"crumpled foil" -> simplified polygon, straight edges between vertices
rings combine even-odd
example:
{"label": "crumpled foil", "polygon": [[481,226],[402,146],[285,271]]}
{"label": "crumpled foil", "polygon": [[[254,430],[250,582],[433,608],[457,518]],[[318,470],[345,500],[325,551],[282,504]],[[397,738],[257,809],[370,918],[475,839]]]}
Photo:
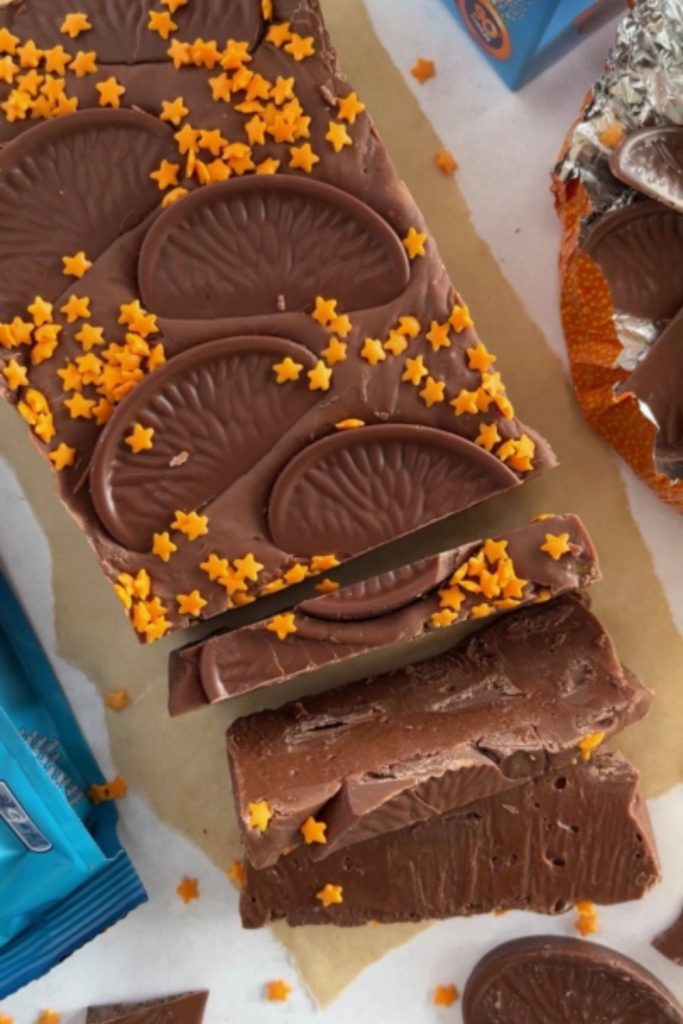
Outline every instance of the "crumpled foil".
{"label": "crumpled foil", "polygon": [[[683,125],[683,0],[637,0],[619,24],[616,41],[607,59],[605,73],[595,85],[592,97],[573,133],[565,156],[556,169],[557,175],[563,182],[578,177],[588,192],[594,212],[585,220],[584,231],[596,217],[639,200],[639,194],[615,178],[609,168],[610,149],[599,138],[606,127],[616,123],[622,125],[628,133],[642,127],[658,125]],[[660,332],[662,325],[654,325],[626,315],[615,316],[615,326],[623,349],[615,365],[631,371]]]}

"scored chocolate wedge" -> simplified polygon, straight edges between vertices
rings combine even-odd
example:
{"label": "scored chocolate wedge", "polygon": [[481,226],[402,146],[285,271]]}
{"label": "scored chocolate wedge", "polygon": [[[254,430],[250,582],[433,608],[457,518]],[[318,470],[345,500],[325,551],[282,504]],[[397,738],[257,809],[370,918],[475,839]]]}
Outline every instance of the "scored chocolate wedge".
{"label": "scored chocolate wedge", "polygon": [[236,720],[227,733],[227,745],[238,814],[247,856],[257,868],[273,864],[286,850],[305,841],[302,829],[309,818],[325,824],[324,841],[311,844],[311,859],[331,857],[336,849],[443,814],[497,791],[510,790],[552,766],[558,769],[646,713],[652,695],[619,661],[608,634],[578,598],[570,596],[508,614],[442,654],[411,666]]}
{"label": "scored chocolate wedge", "polygon": [[307,848],[296,849],[262,871],[248,862],[240,904],[243,925],[251,929],[282,918],[293,926],[328,923],[351,927],[373,921],[384,923],[418,921],[510,909],[522,909],[549,914],[561,913],[583,898],[603,905],[641,898],[659,878],[659,867],[646,807],[640,794],[638,772],[620,755],[600,751],[589,761],[579,761],[560,771],[550,770],[511,789],[476,801],[451,812],[367,840],[316,863]]}
{"label": "scored chocolate wedge", "polygon": [[132,1003],[130,1002],[92,1006],[87,1009],[86,1024],[202,1024],[209,991],[193,991],[178,995]]}
{"label": "scored chocolate wedge", "polygon": [[[569,590],[584,588],[601,578],[597,555],[585,527],[575,515],[546,516],[494,539],[473,542],[302,603],[288,616],[221,633],[174,651],[169,662],[169,711],[174,716],[266,686],[315,673],[322,682],[325,669],[357,660],[359,676],[364,672],[362,655],[382,651],[405,661],[429,654],[424,642],[430,633],[518,606],[543,601]],[[546,551],[547,536],[564,537],[564,553],[555,559]],[[290,628],[281,640],[275,630],[279,620]]]}

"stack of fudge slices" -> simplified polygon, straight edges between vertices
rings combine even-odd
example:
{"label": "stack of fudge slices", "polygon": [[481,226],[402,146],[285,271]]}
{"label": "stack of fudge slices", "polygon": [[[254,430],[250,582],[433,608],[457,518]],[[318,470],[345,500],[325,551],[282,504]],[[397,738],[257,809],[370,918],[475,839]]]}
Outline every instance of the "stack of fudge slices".
{"label": "stack of fudge slices", "polygon": [[[364,105],[340,71],[315,0],[187,0],[152,8],[146,0],[27,0],[0,9],[0,383],[54,469],[63,502],[82,526],[140,640],[144,643],[250,603],[257,620],[265,597],[275,595],[280,611],[266,620],[189,645],[172,657],[170,706],[173,715],[306,674],[330,681],[337,666],[359,680],[375,655],[407,666],[235,722],[227,745],[247,860],[241,915],[250,928],[281,917],[293,924],[413,920],[516,906],[557,913],[582,898],[604,903],[637,898],[658,878],[657,860],[635,769],[600,744],[646,712],[650,693],[621,663],[580,593],[600,576],[595,553],[583,525],[573,516],[544,516],[516,530],[385,571],[341,589],[334,572],[343,563],[524,483],[556,462],[548,443],[517,417],[494,355],[476,333],[470,312],[445,271],[422,217],[383,147]],[[286,588],[311,578],[320,596],[293,608]]]}

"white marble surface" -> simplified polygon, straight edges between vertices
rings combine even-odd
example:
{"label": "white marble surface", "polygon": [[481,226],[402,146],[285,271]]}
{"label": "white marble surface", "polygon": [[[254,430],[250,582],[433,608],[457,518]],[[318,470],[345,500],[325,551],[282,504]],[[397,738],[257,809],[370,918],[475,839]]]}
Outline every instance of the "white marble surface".
{"label": "white marble surface", "polygon": [[[264,1024],[278,1020],[351,1024],[359,1020],[423,1023],[461,1020],[458,1005],[446,1011],[430,1004],[434,985],[452,982],[461,987],[476,960],[493,944],[527,933],[572,934],[572,915],[555,921],[521,914],[440,923],[364,972],[328,1011],[317,1012],[281,947],[268,932],[242,933],[237,921],[236,897],[227,892],[225,879],[200,852],[159,822],[145,803],[132,795],[121,804],[121,834],[150,892],[150,902],[41,980],[1,1004],[0,1012],[13,1016],[18,1024],[32,1024],[42,1006],[63,1009],[66,1021],[76,1020],[86,1004],[206,986],[212,990],[206,1023]],[[520,94],[510,94],[484,62],[476,58],[441,0],[366,0],[374,22],[396,62],[406,72],[419,54],[437,60],[438,77],[422,88],[407,78],[445,142],[461,160],[459,178],[477,227],[558,353],[562,353],[555,266],[557,227],[551,207],[537,203],[565,125],[569,124],[589,81],[597,74],[613,30],[608,26]],[[0,461],[0,552],[11,555],[13,580],[49,653],[104,770],[112,769],[101,702],[92,684],[81,673],[55,656],[51,597],[44,586],[50,557],[46,542],[9,468]],[[672,966],[649,946],[649,939],[672,918],[679,904],[683,841],[683,791],[682,787],[650,803],[667,881],[640,904],[602,910],[600,940],[626,951],[656,972],[683,1000],[683,969]],[[681,522],[626,472],[629,496],[641,523],[679,623],[683,626],[683,575],[665,554],[680,545]],[[295,990],[288,1004],[269,1004],[263,1001],[263,982],[283,976]],[[202,899],[184,907],[173,892],[183,873],[199,877]],[[489,159],[492,152],[505,153],[504,169]]]}

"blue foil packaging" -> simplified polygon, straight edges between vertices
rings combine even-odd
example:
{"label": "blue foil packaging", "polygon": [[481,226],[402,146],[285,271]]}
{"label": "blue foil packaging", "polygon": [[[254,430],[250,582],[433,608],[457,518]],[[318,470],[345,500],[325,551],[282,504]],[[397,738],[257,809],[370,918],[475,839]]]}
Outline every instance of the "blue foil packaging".
{"label": "blue foil packaging", "polygon": [[39,976],[147,899],[145,890],[116,834],[117,812],[113,803],[92,804],[86,794],[90,786],[104,781],[52,669],[6,579],[0,573],[0,1000]]}

